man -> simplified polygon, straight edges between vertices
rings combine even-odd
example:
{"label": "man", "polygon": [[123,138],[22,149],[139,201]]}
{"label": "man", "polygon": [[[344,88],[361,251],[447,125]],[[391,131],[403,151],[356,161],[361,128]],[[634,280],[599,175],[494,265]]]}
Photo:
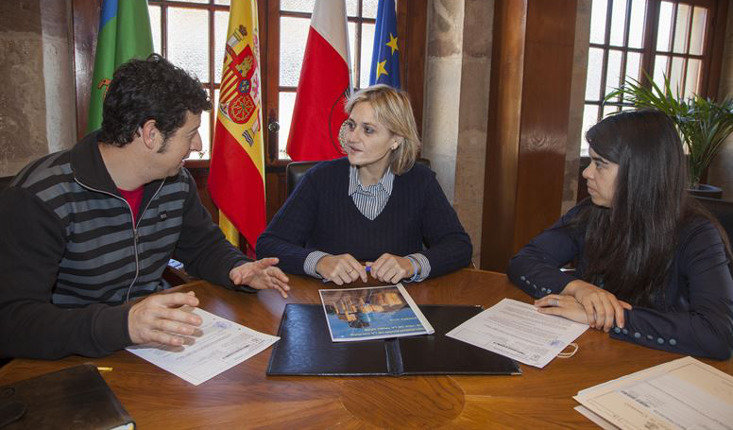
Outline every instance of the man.
{"label": "man", "polygon": [[0,357],[58,358],[71,354],[102,356],[132,344],[155,343],[182,346],[185,337],[193,334],[202,319],[179,307],[199,305],[193,292],[149,295],[165,288],[161,276],[171,256],[183,262],[188,272],[232,289],[277,289],[285,298],[289,279],[275,266],[277,258],[250,262],[226,241],[199,200],[193,178],[183,165],[190,152],[201,150],[201,138],[198,132],[202,111],[212,107],[199,81],[159,56],[153,54],[146,60],[131,60],[116,71],[103,106],[102,129],[85,137],[74,148],[46,156],[23,168],[0,198]]}

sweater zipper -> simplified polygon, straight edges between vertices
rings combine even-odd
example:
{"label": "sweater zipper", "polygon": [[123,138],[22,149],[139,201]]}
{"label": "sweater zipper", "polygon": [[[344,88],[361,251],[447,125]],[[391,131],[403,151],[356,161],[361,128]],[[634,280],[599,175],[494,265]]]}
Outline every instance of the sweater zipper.
{"label": "sweater zipper", "polygon": [[[78,178],[74,177],[74,180],[81,186],[89,190],[107,195],[124,202],[128,209],[132,219],[133,239],[133,244],[136,268],[134,278],[128,287],[125,302],[128,302],[131,290],[139,276],[140,266],[139,268],[138,241],[139,237],[133,211],[129,203],[123,198],[112,193],[89,186],[81,182]],[[149,207],[151,202],[155,199],[165,183],[165,177],[158,188],[148,202],[143,210],[139,213],[138,222],[143,218],[145,212]]]}

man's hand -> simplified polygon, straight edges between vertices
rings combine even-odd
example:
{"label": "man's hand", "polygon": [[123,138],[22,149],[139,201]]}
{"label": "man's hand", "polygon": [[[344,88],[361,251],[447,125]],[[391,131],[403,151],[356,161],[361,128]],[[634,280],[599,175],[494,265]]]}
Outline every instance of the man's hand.
{"label": "man's hand", "polygon": [[367,262],[367,266],[370,266],[370,272],[373,277],[383,282],[396,283],[405,278],[413,277],[414,273],[414,267],[408,258],[396,256],[388,253],[384,253],[374,262]]}
{"label": "man's hand", "polygon": [[202,322],[200,317],[180,308],[185,305],[196,307],[199,302],[193,291],[186,293],[154,294],[140,301],[130,308],[128,316],[128,329],[131,340],[134,344],[157,343],[172,346],[180,346],[184,344],[186,337],[194,334],[197,328]]}
{"label": "man's hand", "polygon": [[288,277],[278,268],[274,266],[280,261],[276,258],[263,258],[263,259],[243,264],[233,268],[229,274],[231,281],[236,285],[246,285],[259,290],[264,289],[272,289],[276,290],[281,294],[283,298],[287,298],[287,293],[290,289]]}
{"label": "man's hand", "polygon": [[575,298],[583,307],[586,313],[587,320],[590,327],[608,332],[613,325],[615,320],[616,325],[623,328],[625,323],[624,318],[624,309],[633,309],[629,303],[617,299],[615,295],[594,285],[581,280],[574,280],[566,285],[560,295],[569,295]]}
{"label": "man's hand", "polygon": [[349,254],[342,254],[340,255],[326,255],[319,260],[316,265],[316,272],[325,279],[333,282],[339,285],[347,284],[355,281],[360,278],[363,282],[367,282],[367,276],[365,268],[355,258]]}

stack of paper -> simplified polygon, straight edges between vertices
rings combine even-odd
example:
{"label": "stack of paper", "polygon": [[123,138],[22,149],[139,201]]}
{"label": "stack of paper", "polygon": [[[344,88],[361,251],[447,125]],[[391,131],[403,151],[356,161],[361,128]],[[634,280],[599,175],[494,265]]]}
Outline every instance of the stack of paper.
{"label": "stack of paper", "polygon": [[685,357],[613,380],[581,391],[574,397],[582,406],[575,407],[578,411],[603,428],[641,429],[668,429],[691,428],[714,429],[733,429],[733,377],[691,357]]}

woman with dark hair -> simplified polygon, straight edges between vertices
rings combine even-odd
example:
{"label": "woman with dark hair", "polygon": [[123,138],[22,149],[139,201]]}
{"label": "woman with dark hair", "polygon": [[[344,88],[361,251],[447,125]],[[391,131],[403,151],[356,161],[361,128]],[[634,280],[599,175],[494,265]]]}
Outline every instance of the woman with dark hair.
{"label": "woman with dark hair", "polygon": [[[723,359],[730,358],[733,345],[733,283],[730,245],[725,234],[715,219],[688,194],[685,158],[678,134],[672,122],[661,112],[646,110],[619,113],[603,120],[586,132],[592,162],[584,171],[590,197],[573,208],[554,225],[536,237],[511,260],[508,274],[513,283],[538,300],[534,303],[542,313],[562,316],[608,332],[615,338],[679,353]],[[563,272],[560,268],[573,261],[576,273]]]}

